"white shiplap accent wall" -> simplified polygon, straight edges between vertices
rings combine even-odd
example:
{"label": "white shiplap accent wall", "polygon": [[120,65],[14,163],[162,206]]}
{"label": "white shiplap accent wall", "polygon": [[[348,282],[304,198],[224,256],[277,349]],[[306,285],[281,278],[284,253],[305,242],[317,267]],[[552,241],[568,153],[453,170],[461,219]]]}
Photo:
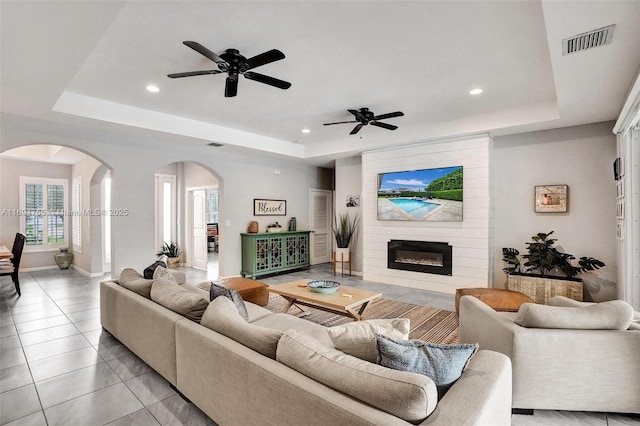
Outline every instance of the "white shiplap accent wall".
{"label": "white shiplap accent wall", "polygon": [[[447,293],[455,293],[456,288],[477,287],[489,287],[492,283],[494,219],[493,204],[493,188],[491,176],[491,152],[493,148],[493,140],[488,134],[474,137],[435,141],[394,148],[364,152],[362,159],[363,275],[365,280]],[[456,166],[463,166],[464,179],[463,222],[377,221],[377,173]],[[453,245],[453,274],[449,276],[391,269],[387,269],[387,242],[392,239],[445,242]]]}

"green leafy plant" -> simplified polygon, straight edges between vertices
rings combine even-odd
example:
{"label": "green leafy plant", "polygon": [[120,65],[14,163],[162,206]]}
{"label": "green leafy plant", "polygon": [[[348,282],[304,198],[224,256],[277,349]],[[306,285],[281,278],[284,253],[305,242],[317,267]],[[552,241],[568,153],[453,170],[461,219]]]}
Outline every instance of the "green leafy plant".
{"label": "green leafy plant", "polygon": [[178,257],[180,256],[182,252],[177,245],[177,244],[172,241],[170,243],[164,242],[163,246],[161,247],[160,251],[157,252],[157,257],[160,258],[163,256],[167,256],[169,258]]}
{"label": "green leafy plant", "polygon": [[578,266],[575,265],[571,262],[576,259],[573,255],[561,252],[554,246],[557,239],[548,238],[554,232],[542,233],[532,236],[532,242],[526,242],[528,253],[521,256],[517,249],[511,248],[503,248],[503,260],[508,265],[502,270],[507,273],[520,273],[539,274],[544,277],[557,268],[570,278],[575,277],[578,273],[596,270],[604,266],[604,263],[592,257],[581,257],[578,261]]}
{"label": "green leafy plant", "polygon": [[338,216],[338,218],[334,218],[333,232],[336,240],[336,244],[338,248],[348,248],[350,243],[356,232],[359,222],[359,216],[351,217],[349,213],[343,213]]}

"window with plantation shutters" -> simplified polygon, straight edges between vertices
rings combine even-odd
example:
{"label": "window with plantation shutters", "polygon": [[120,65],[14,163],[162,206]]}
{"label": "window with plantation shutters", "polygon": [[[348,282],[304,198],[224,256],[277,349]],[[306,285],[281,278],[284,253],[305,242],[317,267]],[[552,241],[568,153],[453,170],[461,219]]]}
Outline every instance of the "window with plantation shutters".
{"label": "window with plantation shutters", "polygon": [[26,236],[25,251],[35,251],[55,249],[67,246],[67,204],[66,200],[67,180],[61,179],[35,178],[21,176],[20,180],[21,206],[21,232]]}

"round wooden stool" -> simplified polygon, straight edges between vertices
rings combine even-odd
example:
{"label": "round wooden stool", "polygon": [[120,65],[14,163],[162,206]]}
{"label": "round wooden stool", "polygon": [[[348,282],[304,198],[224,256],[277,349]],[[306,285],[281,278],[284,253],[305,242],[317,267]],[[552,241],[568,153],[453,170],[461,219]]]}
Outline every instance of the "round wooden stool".
{"label": "round wooden stool", "polygon": [[531,298],[522,293],[505,289],[483,288],[464,288],[456,290],[455,304],[456,312],[459,312],[459,298],[466,295],[474,296],[497,311],[506,312],[516,312],[519,310],[521,303],[535,303]]}

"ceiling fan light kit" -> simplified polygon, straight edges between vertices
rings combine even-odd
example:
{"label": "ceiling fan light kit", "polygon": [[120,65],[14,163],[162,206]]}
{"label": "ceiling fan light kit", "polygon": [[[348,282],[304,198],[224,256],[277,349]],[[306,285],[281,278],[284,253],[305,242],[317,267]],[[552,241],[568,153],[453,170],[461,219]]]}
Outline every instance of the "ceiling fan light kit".
{"label": "ceiling fan light kit", "polygon": [[184,44],[217,64],[219,70],[207,70],[168,74],[168,78],[179,78],[213,74],[227,73],[225,88],[225,97],[234,97],[237,95],[239,75],[243,75],[246,78],[261,83],[269,85],[285,90],[291,86],[291,83],[272,77],[251,71],[253,69],[285,58],[285,56],[281,51],[274,49],[252,57],[248,59],[239,53],[238,49],[228,49],[223,53],[218,56],[213,52],[195,41],[183,41]]}

